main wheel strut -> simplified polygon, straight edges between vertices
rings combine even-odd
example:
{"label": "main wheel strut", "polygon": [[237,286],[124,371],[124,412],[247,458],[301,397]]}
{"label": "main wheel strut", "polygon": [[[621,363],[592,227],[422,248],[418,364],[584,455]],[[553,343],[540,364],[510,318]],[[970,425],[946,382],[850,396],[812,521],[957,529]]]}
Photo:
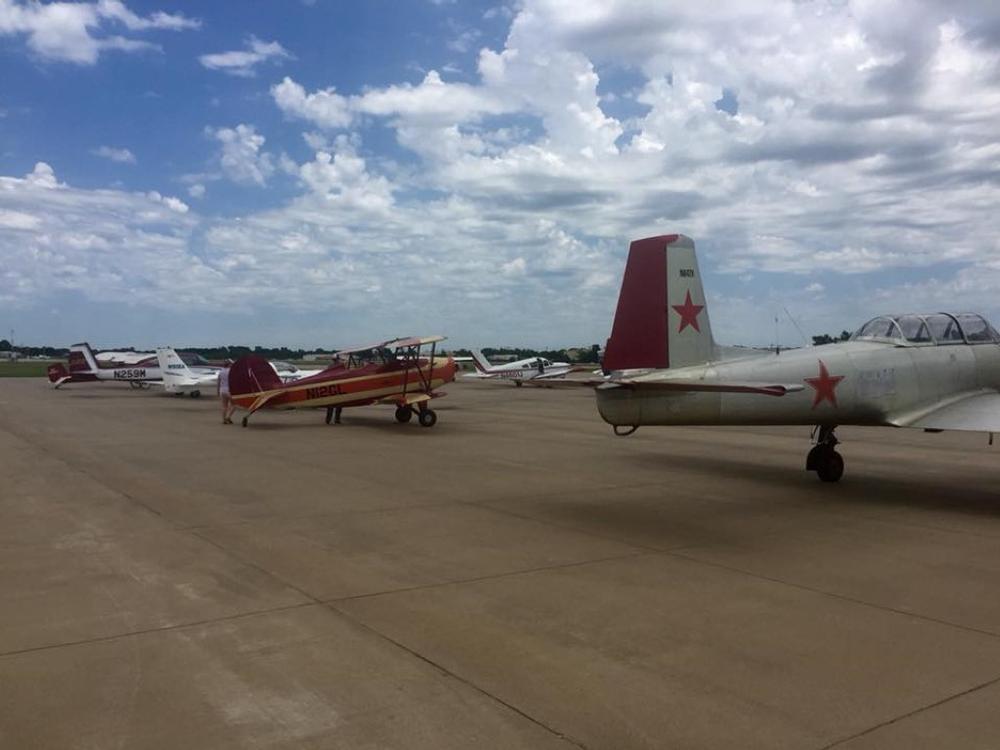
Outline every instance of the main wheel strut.
{"label": "main wheel strut", "polygon": [[844,459],[834,448],[840,442],[835,435],[836,425],[820,425],[814,432],[815,444],[807,455],[806,466],[806,471],[815,471],[820,480],[826,482],[836,482],[840,480],[844,471]]}

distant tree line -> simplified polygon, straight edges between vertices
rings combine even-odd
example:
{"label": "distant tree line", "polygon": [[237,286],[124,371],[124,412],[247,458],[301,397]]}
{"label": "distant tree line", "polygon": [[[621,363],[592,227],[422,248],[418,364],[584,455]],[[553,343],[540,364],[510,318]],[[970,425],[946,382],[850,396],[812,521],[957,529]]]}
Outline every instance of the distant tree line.
{"label": "distant tree line", "polygon": [[828,334],[821,334],[812,336],[813,345],[816,346],[840,342],[848,340],[851,336],[851,332],[843,330],[839,336],[839,337],[832,336]]}
{"label": "distant tree line", "polygon": [[[69,351],[67,348],[63,348],[44,346],[18,346],[17,350],[22,357],[30,357],[39,356],[53,358],[58,358],[67,356]],[[0,352],[11,351],[14,349],[10,341],[3,339],[0,342]]]}

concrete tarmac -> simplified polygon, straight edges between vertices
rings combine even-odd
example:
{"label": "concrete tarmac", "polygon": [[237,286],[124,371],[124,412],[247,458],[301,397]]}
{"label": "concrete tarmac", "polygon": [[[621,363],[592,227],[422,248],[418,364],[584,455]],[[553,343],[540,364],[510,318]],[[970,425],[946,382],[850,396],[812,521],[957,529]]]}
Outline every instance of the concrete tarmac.
{"label": "concrete tarmac", "polygon": [[468,382],[449,385],[435,428],[395,424],[389,406],[346,410],[342,426],[325,426],[322,412],[261,412],[247,428],[221,425],[215,398],[177,398],[112,384],[70,385],[57,392],[40,380],[0,380],[0,748],[791,748],[997,748],[1000,726],[1000,448],[988,448],[985,435],[877,429],[840,429],[847,472],[840,484],[824,484],[802,469],[810,438],[806,428],[647,428],[617,439],[596,414],[592,394]]}

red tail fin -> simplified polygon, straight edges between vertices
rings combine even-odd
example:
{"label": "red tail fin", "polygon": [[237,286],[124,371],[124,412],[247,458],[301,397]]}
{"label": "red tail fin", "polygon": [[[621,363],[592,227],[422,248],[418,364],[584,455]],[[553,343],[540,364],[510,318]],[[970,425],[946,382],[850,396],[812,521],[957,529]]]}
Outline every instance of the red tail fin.
{"label": "red tail fin", "polygon": [[229,383],[230,393],[234,396],[273,390],[282,386],[282,381],[274,369],[266,359],[257,355],[250,354],[240,358],[230,367],[229,376]]}
{"label": "red tail fin", "polygon": [[667,300],[667,246],[677,240],[680,235],[664,235],[633,241],[630,246],[611,336],[606,345],[603,363],[604,371],[645,368],[665,368],[669,366],[666,304]]}
{"label": "red tail fin", "polygon": [[91,372],[92,369],[87,361],[85,356],[82,351],[71,350],[68,359],[70,373],[80,373]]}
{"label": "red tail fin", "polygon": [[55,383],[61,379],[66,377],[70,374],[61,363],[51,365],[47,367],[47,375],[50,382]]}

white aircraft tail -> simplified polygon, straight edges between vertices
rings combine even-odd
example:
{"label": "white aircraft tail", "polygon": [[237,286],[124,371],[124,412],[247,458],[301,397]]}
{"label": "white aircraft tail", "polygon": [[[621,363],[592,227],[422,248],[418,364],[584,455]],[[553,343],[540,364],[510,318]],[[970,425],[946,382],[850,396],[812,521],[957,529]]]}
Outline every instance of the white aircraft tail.
{"label": "white aircraft tail", "polygon": [[186,363],[180,357],[172,347],[159,347],[155,350],[160,369],[165,383],[167,383],[170,376],[178,377],[177,376],[194,379],[194,375]]}
{"label": "white aircraft tail", "polygon": [[473,349],[471,352],[474,364],[477,370],[484,373],[491,371],[493,366],[479,349]]}
{"label": "white aircraft tail", "polygon": [[603,366],[605,372],[632,369],[657,369],[674,368],[705,363],[715,358],[715,350],[702,283],[693,241],[684,235],[666,235],[636,240],[631,243],[611,335],[606,345]]}

